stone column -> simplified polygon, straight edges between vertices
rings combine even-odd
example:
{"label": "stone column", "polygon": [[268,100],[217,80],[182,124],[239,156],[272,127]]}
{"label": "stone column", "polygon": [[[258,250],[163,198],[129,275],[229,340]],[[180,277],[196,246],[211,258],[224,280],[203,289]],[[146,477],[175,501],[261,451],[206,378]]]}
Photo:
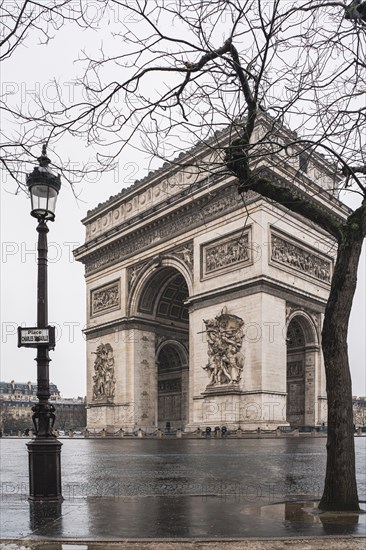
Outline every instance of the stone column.
{"label": "stone column", "polygon": [[316,357],[319,351],[319,347],[312,344],[305,347],[305,408],[304,421],[306,425],[315,425],[316,423]]}

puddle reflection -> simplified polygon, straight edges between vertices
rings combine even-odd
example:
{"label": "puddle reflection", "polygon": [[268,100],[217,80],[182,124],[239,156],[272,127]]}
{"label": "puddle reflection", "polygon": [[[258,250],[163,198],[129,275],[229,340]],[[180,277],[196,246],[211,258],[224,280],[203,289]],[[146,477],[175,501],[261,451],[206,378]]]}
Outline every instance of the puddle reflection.
{"label": "puddle reflection", "polygon": [[328,533],[349,535],[354,534],[361,534],[360,531],[364,531],[366,526],[366,515],[364,511],[356,512],[323,512],[318,509],[318,502],[291,502],[281,503],[260,507],[249,507],[245,510],[245,514],[253,516],[260,515],[260,517],[279,522],[283,522],[286,526],[287,530],[294,530],[304,532],[308,532],[310,527],[322,526],[324,534]]}

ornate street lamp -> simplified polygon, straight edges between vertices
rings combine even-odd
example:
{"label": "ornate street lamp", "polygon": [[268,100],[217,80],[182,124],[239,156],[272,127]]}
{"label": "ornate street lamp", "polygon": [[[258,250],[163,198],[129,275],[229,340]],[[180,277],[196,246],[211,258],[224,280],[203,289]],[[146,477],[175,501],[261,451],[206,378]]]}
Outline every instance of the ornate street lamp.
{"label": "ornate street lamp", "polygon": [[33,172],[27,176],[27,185],[30,193],[32,206],[31,215],[38,219],[38,258],[37,327],[31,328],[18,328],[19,336],[18,346],[37,347],[37,394],[38,402],[32,408],[33,414],[32,418],[35,430],[35,438],[27,444],[29,456],[29,480],[30,490],[29,501],[62,501],[61,482],[61,444],[52,433],[55,420],[54,407],[49,401],[50,394],[49,383],[49,350],[55,348],[54,327],[48,326],[47,279],[47,234],[49,230],[46,221],[54,221],[56,201],[61,186],[60,175],[55,175],[49,168],[50,161],[46,153],[46,145],[42,150],[42,155],[38,158],[39,166],[34,168]]}
{"label": "ornate street lamp", "polygon": [[48,220],[54,221],[55,217],[55,210],[57,198],[61,185],[60,176],[59,174],[55,175],[49,168],[50,160],[47,156],[46,151],[46,145],[43,145],[42,151],[42,155],[37,159],[39,163],[39,167],[35,167],[32,173],[27,176],[27,185],[30,193],[32,206],[31,215],[39,220],[39,222],[44,222]]}

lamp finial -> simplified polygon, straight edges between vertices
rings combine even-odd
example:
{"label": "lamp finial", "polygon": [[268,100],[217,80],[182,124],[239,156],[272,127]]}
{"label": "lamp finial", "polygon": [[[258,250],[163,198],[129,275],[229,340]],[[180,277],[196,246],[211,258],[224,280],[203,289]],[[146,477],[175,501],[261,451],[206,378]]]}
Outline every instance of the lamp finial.
{"label": "lamp finial", "polygon": [[50,163],[51,162],[49,158],[47,156],[47,145],[45,144],[43,144],[42,148],[42,152],[41,156],[37,159],[41,167],[47,167]]}

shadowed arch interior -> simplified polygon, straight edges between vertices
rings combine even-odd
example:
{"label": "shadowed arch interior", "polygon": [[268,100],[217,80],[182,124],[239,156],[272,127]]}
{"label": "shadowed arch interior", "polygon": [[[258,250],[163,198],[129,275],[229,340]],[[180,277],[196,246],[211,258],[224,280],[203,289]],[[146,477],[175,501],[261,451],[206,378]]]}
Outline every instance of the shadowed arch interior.
{"label": "shadowed arch interior", "polygon": [[156,267],[153,273],[146,279],[137,302],[137,312],[140,318],[148,319],[150,330],[154,330],[157,394],[155,426],[156,424],[161,430],[183,428],[188,422],[189,344],[189,312],[186,303],[189,293],[188,286],[184,276],[173,266],[161,265]]}
{"label": "shadowed arch interior", "polygon": [[161,348],[157,357],[158,379],[158,427],[164,429],[181,428],[186,420],[187,408],[186,398],[187,396],[187,376],[188,359],[187,354],[183,353],[178,343],[170,342]]}
{"label": "shadowed arch interior", "polygon": [[164,372],[171,372],[179,368],[186,363],[187,359],[178,347],[178,346],[170,344],[166,344],[160,351],[158,357],[159,371]]}
{"label": "shadowed arch interior", "polygon": [[318,397],[316,392],[317,376],[317,370],[321,360],[320,356],[319,337],[317,328],[313,318],[305,312],[300,311],[294,315],[289,324],[287,332],[287,394],[286,417],[287,421],[294,427],[303,426],[314,426],[316,422],[315,409],[315,404]]}
{"label": "shadowed arch interior", "polygon": [[183,323],[187,323],[189,317],[188,308],[184,303],[188,297],[188,288],[184,278],[175,268],[169,267],[165,267],[157,270],[151,277],[145,286],[138,304],[138,311],[142,313],[153,315],[157,318]]}

